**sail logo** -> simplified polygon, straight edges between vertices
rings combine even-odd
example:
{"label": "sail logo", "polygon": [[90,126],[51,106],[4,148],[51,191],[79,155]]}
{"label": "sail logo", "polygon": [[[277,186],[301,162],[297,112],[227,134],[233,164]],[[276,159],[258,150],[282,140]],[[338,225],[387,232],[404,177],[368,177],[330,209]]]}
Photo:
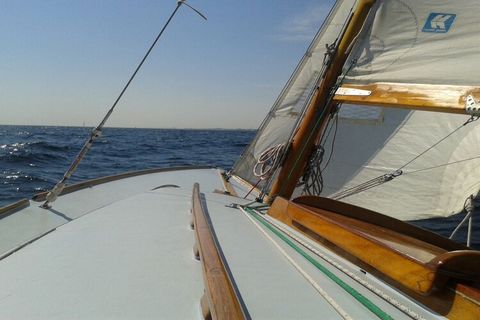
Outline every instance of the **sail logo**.
{"label": "sail logo", "polygon": [[422,32],[445,33],[449,31],[456,17],[456,14],[438,13],[430,13],[428,17],[422,30]]}

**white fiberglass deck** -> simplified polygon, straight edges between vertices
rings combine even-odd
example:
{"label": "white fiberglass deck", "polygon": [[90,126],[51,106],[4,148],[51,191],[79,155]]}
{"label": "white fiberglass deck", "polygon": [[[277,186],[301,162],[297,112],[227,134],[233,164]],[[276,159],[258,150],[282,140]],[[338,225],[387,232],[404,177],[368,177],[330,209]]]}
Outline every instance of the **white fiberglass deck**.
{"label": "white fiberglass deck", "polygon": [[[5,253],[28,240],[27,232],[31,238],[52,228],[56,229],[17,251],[0,260],[0,319],[192,319],[201,317],[199,304],[204,288],[201,263],[193,258],[194,231],[190,229],[191,192],[194,181],[200,183],[200,191],[205,194],[209,215],[222,250],[248,312],[253,319],[341,319],[339,315],[300,273],[239,209],[225,207],[232,203],[247,203],[244,199],[213,193],[213,189],[223,189],[218,170],[205,169],[152,174],[111,182],[63,196],[53,205],[56,212],[38,209],[38,203],[0,220],[1,235],[11,243],[1,248]],[[297,253],[273,235],[274,240],[354,319],[375,319],[374,315]],[[407,319],[406,315],[326,262],[316,257],[322,264],[381,308],[395,319]],[[428,319],[434,316],[341,258],[330,255],[339,263],[363,279],[372,283],[409,308]],[[156,186],[176,183],[180,188],[169,187],[152,190]],[[21,230],[20,237],[15,238],[15,226]]]}

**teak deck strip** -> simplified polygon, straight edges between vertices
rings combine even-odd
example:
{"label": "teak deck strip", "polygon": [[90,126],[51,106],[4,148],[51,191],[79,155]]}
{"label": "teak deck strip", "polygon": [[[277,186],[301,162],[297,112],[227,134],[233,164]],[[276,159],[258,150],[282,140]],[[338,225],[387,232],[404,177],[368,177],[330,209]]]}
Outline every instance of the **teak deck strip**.
{"label": "teak deck strip", "polygon": [[227,268],[226,263],[219,247],[204,204],[199,190],[199,186],[196,182],[193,189],[192,202],[192,210],[198,250],[202,264],[205,287],[205,294],[202,298],[201,302],[203,315],[206,319],[246,319],[246,311],[243,307]]}

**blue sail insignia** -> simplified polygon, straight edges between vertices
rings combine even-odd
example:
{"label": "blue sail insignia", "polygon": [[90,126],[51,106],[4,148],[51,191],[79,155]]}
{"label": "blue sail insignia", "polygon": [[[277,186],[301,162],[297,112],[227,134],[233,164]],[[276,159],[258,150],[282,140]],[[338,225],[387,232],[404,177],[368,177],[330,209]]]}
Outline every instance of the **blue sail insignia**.
{"label": "blue sail insignia", "polygon": [[422,32],[445,33],[449,31],[456,17],[456,14],[444,13],[430,13],[428,17],[422,30]]}

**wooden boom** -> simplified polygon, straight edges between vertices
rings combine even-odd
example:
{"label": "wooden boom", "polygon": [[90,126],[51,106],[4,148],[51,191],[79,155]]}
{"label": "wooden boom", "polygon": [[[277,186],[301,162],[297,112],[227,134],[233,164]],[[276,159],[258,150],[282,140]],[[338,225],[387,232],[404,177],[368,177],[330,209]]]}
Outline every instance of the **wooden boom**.
{"label": "wooden boom", "polygon": [[[340,88],[344,93],[335,95],[334,100],[343,103],[349,103],[365,105],[382,106],[388,107],[451,113],[463,114],[467,113],[466,102],[467,95],[472,95],[477,101],[480,96],[480,87],[466,86],[439,85],[417,84],[389,83],[372,83],[374,84],[362,85],[345,84]],[[369,94],[362,95],[358,94],[348,94],[348,89],[353,89],[371,92]],[[350,92],[355,93],[355,91]]]}

